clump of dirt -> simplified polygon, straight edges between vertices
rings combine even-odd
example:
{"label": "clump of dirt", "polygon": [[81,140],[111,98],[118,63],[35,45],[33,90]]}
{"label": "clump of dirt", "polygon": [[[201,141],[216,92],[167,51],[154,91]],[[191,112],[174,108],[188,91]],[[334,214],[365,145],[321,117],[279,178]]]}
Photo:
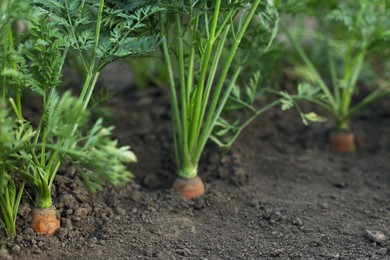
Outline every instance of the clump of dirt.
{"label": "clump of dirt", "polygon": [[60,210],[62,228],[55,237],[50,238],[37,236],[29,226],[31,206],[31,198],[24,196],[20,210],[17,229],[19,233],[14,239],[5,239],[5,250],[0,251],[0,257],[19,259],[150,259],[265,259],[272,258],[295,259],[347,259],[364,258],[379,259],[390,258],[390,163],[390,108],[385,100],[377,103],[358,114],[354,119],[353,127],[358,139],[359,150],[356,154],[338,155],[330,151],[326,142],[326,134],[332,122],[304,126],[294,111],[281,112],[278,107],[266,113],[246,129],[228,154],[221,154],[213,144],[208,145],[199,168],[200,175],[206,183],[206,195],[194,201],[187,201],[172,192],[170,188],[175,177],[175,169],[172,148],[168,92],[162,89],[153,88],[143,91],[127,90],[119,93],[109,102],[117,126],[115,136],[123,144],[131,144],[140,162],[128,167],[136,176],[135,182],[119,187],[109,187],[103,192],[96,194],[88,193],[75,169],[71,165],[61,168],[55,182],[53,194],[55,206]]}

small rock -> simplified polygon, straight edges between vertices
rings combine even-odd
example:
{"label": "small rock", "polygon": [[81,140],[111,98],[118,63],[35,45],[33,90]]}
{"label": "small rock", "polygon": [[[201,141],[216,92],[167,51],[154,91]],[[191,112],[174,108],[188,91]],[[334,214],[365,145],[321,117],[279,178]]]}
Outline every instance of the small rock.
{"label": "small rock", "polygon": [[15,241],[19,243],[23,241],[24,237],[22,235],[18,235],[15,237]]}
{"label": "small rock", "polygon": [[90,243],[95,244],[99,241],[98,240],[96,237],[92,237],[90,240]]}
{"label": "small rock", "polygon": [[383,242],[387,240],[387,237],[380,231],[369,230],[365,230],[365,236],[371,240],[371,241],[381,243],[379,242]]}
{"label": "small rock", "polygon": [[274,250],[271,254],[272,257],[277,257],[281,255],[282,253],[283,255],[284,250],[282,249],[278,249]]}
{"label": "small rock", "polygon": [[12,248],[12,252],[17,254],[18,253],[21,251],[21,247],[18,245],[14,245]]}
{"label": "small rock", "polygon": [[256,207],[260,205],[260,201],[257,199],[252,199],[249,204],[250,204],[251,207]]}
{"label": "small rock", "polygon": [[61,227],[62,228],[58,229],[56,236],[62,241],[65,240],[67,236],[69,231],[68,230],[67,228]]}
{"label": "small rock", "polygon": [[293,219],[292,224],[298,226],[303,226],[303,221],[299,218],[297,217]]}
{"label": "small rock", "polygon": [[337,182],[339,183],[334,183],[333,186],[340,189],[344,189],[347,188],[348,184],[349,183],[343,182]]}
{"label": "small rock", "polygon": [[331,254],[330,257],[332,259],[339,259],[340,258],[340,254],[338,253],[334,253],[336,254]]}
{"label": "small rock", "polygon": [[27,228],[25,231],[26,235],[33,235],[35,233],[33,229],[31,228]]}
{"label": "small rock", "polygon": [[384,256],[386,255],[388,251],[387,248],[383,247],[379,249],[377,253],[378,254]]}
{"label": "small rock", "polygon": [[30,241],[31,245],[33,246],[37,244],[37,240],[36,242],[35,238],[32,238]]}
{"label": "small rock", "polygon": [[37,255],[42,254],[42,250],[38,249],[36,249],[31,253],[35,254],[39,254]]}
{"label": "small rock", "polygon": [[176,252],[177,253],[181,255],[186,257],[187,256],[191,255],[191,253],[189,249],[185,248],[183,249],[177,249]]}
{"label": "small rock", "polygon": [[283,216],[281,212],[279,211],[275,211],[271,214],[270,219],[272,221],[279,221],[283,219]]}
{"label": "small rock", "polygon": [[205,200],[199,199],[198,199],[194,201],[194,205],[193,206],[195,210],[199,210],[205,208],[206,206],[205,202],[203,201]]}
{"label": "small rock", "polygon": [[125,215],[126,215],[126,210],[120,207],[116,207],[115,210],[117,214],[122,216]]}
{"label": "small rock", "polygon": [[329,204],[325,202],[326,203],[323,203],[320,205],[322,209],[329,209]]}

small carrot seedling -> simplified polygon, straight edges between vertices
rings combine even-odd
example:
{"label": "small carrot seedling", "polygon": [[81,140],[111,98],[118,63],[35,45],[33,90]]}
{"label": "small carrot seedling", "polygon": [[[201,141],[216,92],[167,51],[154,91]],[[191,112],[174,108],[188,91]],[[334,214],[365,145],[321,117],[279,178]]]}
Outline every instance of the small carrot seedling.
{"label": "small carrot seedling", "polygon": [[[119,58],[136,55],[143,55],[154,51],[160,40],[159,35],[147,35],[142,21],[161,9],[154,6],[138,6],[130,11],[114,9],[106,5],[104,0],[92,1],[64,0],[66,1],[33,0],[31,4],[35,17],[29,21],[29,37],[24,43],[16,46],[10,24],[5,27],[6,37],[2,38],[3,51],[1,73],[1,86],[4,100],[11,96],[9,103],[15,114],[14,120],[23,124],[27,132],[32,131],[32,138],[23,146],[6,155],[6,161],[15,162],[12,169],[27,182],[34,192],[34,205],[32,226],[40,235],[54,235],[60,224],[56,210],[53,205],[51,193],[54,179],[61,164],[67,160],[71,161],[79,170],[88,188],[93,191],[100,190],[106,182],[117,185],[131,178],[132,174],[128,172],[124,164],[137,161],[128,146],[119,147],[117,142],[110,139],[113,128],[105,128],[100,119],[88,130],[89,118],[88,105],[93,93],[100,72],[109,63]],[[61,83],[62,69],[70,50],[78,55],[86,74],[79,97],[74,97],[68,92],[60,95],[56,89]],[[42,108],[41,120],[34,131],[24,116],[22,102],[22,94],[27,90],[33,90],[41,96]]]}
{"label": "small carrot seedling", "polygon": [[15,168],[19,163],[17,159],[13,160],[10,157],[14,150],[25,146],[30,140],[34,136],[34,132],[30,129],[26,131],[24,123],[14,122],[9,115],[9,112],[4,103],[1,99],[0,104],[0,181],[0,207],[2,214],[2,219],[0,222],[5,230],[7,235],[12,237],[16,235],[16,219],[19,206],[24,189],[24,181],[21,181],[14,172]]}
{"label": "small carrot seedling", "polygon": [[[353,152],[356,148],[353,134],[350,128],[350,120],[361,109],[383,97],[390,96],[389,85],[381,84],[379,79],[374,85],[375,89],[365,96],[356,101],[353,97],[360,92],[358,86],[364,72],[368,70],[369,63],[365,63],[370,51],[381,43],[389,42],[390,32],[388,28],[390,11],[388,1],[373,1],[363,0],[361,1],[345,1],[330,9],[325,18],[317,9],[316,17],[310,17],[318,20],[318,27],[313,31],[302,29],[296,30],[292,27],[284,26],[284,30],[291,44],[303,62],[304,66],[297,66],[297,73],[306,81],[298,86],[298,96],[314,103],[331,113],[335,120],[335,128],[330,137],[331,146],[338,152]],[[303,42],[298,39],[298,35],[311,39],[313,46],[324,46],[322,58],[320,63],[310,57],[304,49]]]}

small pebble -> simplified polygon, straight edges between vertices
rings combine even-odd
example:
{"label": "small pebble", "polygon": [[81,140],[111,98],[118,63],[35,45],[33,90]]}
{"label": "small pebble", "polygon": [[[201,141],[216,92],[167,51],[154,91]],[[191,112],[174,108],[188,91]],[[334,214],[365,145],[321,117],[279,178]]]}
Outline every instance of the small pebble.
{"label": "small pebble", "polygon": [[32,228],[28,228],[25,230],[25,234],[28,235],[33,235],[34,234],[34,230]]}
{"label": "small pebble", "polygon": [[365,230],[365,236],[372,241],[378,243],[383,242],[387,240],[387,238],[381,231],[369,230]]}
{"label": "small pebble", "polygon": [[299,218],[297,217],[293,219],[292,224],[298,226],[303,226],[303,221]]}
{"label": "small pebble", "polygon": [[137,202],[141,202],[139,201],[143,198],[142,197],[141,193],[137,190],[136,190],[132,192],[130,196],[131,200],[132,200],[137,203]]}
{"label": "small pebble", "polygon": [[377,253],[380,255],[385,256],[386,255],[388,251],[387,248],[383,247],[384,248],[380,248]]}
{"label": "small pebble", "polygon": [[323,203],[320,205],[322,209],[329,209],[329,204],[325,202],[326,203]]}
{"label": "small pebble", "polygon": [[21,251],[21,247],[18,245],[14,245],[12,248],[12,252],[15,253],[19,253]]}
{"label": "small pebble", "polygon": [[126,210],[120,207],[116,207],[115,209],[116,213],[123,216],[124,215],[126,215]]}
{"label": "small pebble", "polygon": [[271,254],[272,257],[277,257],[281,255],[282,253],[283,255],[284,250],[282,249],[278,249],[274,250]]}
{"label": "small pebble", "polygon": [[344,189],[347,188],[348,184],[349,183],[344,182],[341,182],[333,184],[335,188],[336,187],[340,189]]}
{"label": "small pebble", "polygon": [[252,207],[256,207],[260,205],[260,201],[257,199],[252,199],[250,202],[250,206]]}

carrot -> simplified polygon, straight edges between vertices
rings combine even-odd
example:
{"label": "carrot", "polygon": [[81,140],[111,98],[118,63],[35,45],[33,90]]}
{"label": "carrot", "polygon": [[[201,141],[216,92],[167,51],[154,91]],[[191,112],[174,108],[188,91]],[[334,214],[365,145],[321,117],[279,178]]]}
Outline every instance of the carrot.
{"label": "carrot", "polygon": [[52,205],[51,207],[47,208],[34,208],[32,214],[32,218],[31,225],[34,230],[40,235],[45,236],[53,236],[57,233],[56,232],[60,227],[60,219],[57,213],[57,212],[56,208]]}
{"label": "carrot", "polygon": [[356,148],[355,137],[353,133],[348,131],[335,131],[330,133],[330,145],[332,149],[340,153],[352,153],[356,151]]}
{"label": "carrot", "polygon": [[176,179],[173,185],[173,190],[185,198],[189,200],[193,199],[200,196],[204,195],[205,191],[205,188],[203,182],[199,177],[195,177],[195,178],[187,180],[187,179],[180,178],[176,178]]}

